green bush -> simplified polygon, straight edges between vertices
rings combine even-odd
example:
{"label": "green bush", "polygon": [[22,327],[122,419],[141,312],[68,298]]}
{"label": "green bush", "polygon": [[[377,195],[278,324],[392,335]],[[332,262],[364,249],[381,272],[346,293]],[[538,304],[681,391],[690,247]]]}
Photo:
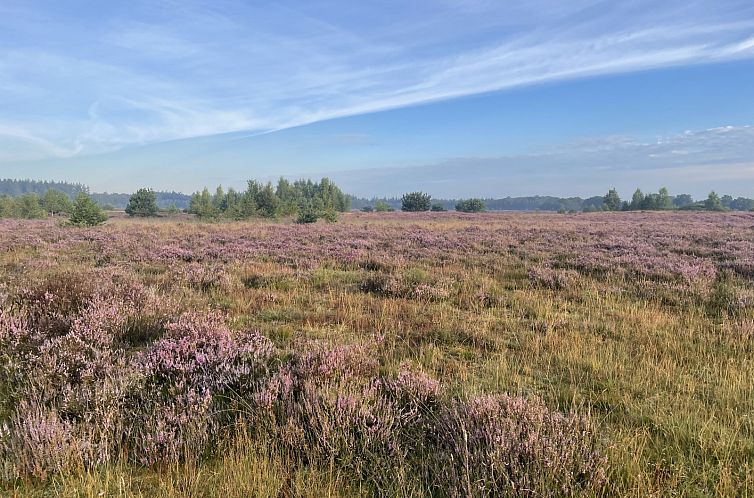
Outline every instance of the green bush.
{"label": "green bush", "polygon": [[377,201],[375,204],[374,210],[377,212],[391,212],[395,211],[395,209],[384,201]]}
{"label": "green bush", "polygon": [[150,189],[143,188],[140,189],[130,197],[127,207],[125,208],[125,212],[130,216],[145,217],[156,216],[158,211],[155,192]]}
{"label": "green bush", "polygon": [[402,211],[411,212],[416,212],[429,211],[431,207],[431,196],[422,192],[413,192],[402,195]]}
{"label": "green bush", "polygon": [[102,224],[107,220],[107,216],[91,198],[86,193],[80,192],[76,199],[68,223],[73,226],[85,227],[88,226],[96,226]]}
{"label": "green bush", "polygon": [[472,199],[460,200],[457,202],[455,207],[456,211],[468,213],[473,213],[484,212],[486,209],[485,203],[481,199],[473,198]]}

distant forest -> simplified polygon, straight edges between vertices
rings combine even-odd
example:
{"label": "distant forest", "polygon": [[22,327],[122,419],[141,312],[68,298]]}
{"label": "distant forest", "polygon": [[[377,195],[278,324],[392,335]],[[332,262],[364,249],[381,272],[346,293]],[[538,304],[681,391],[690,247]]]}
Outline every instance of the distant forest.
{"label": "distant forest", "polygon": [[[559,212],[598,211],[608,209],[604,201],[610,196],[596,196],[585,198],[578,197],[531,196],[527,197],[482,198],[487,211],[544,211]],[[89,188],[82,184],[64,182],[6,179],[0,179],[0,197],[6,196],[15,197],[31,193],[42,197],[50,189],[58,190],[73,198],[81,191],[89,193]],[[164,209],[175,208],[188,211],[191,205],[192,195],[175,192],[155,191],[158,208]],[[121,193],[90,193],[91,198],[103,208],[125,209],[131,194]],[[374,205],[379,202],[384,203],[396,210],[400,210],[402,201],[400,197],[365,198],[349,196],[352,209],[357,210]],[[742,197],[734,198],[724,194],[719,200],[723,209],[748,211],[754,208],[754,200]],[[695,201],[690,194],[668,195],[669,209],[691,208],[704,202],[703,200]],[[649,202],[657,198],[658,194],[650,194],[642,197],[643,201],[635,207],[637,192],[631,202],[624,202],[623,209],[653,209]],[[444,199],[432,198],[432,202],[450,211],[454,210],[459,199]]]}
{"label": "distant forest", "polygon": [[[0,196],[16,197],[26,194],[35,194],[42,198],[49,189],[61,191],[73,199],[80,192],[90,193],[91,198],[102,207],[111,207],[115,209],[125,209],[132,194],[118,193],[91,193],[86,185],[64,182],[6,179],[0,179]],[[181,210],[188,209],[191,199],[191,195],[173,192],[156,192],[158,208],[167,209],[173,206]]]}
{"label": "distant forest", "polygon": [[[486,198],[482,199],[487,211],[568,211],[601,210],[604,202],[603,196],[590,197],[585,199],[578,197],[561,198],[550,196],[532,196],[526,197]],[[364,198],[353,198],[352,207],[357,210],[369,206],[373,206],[378,202],[382,202],[397,210],[401,210],[402,198],[375,198],[370,199]],[[454,210],[459,199],[444,199],[432,198],[432,203],[442,205],[445,210]]]}
{"label": "distant forest", "polygon": [[[614,207],[606,205],[606,199],[612,200],[610,196],[595,196],[586,198],[576,197],[563,198],[551,196],[512,197],[500,198],[481,198],[487,211],[522,211],[585,212],[609,210],[638,210],[691,209],[704,207],[706,200],[694,200],[691,195],[685,194],[663,197],[658,194],[649,194],[645,196],[637,189],[631,202],[622,203],[618,197],[619,206]],[[724,195],[719,198],[721,209],[737,211],[749,211],[754,209],[754,199],[741,197],[735,198],[728,195]],[[402,198],[352,198],[352,207],[357,210],[374,206],[378,203],[384,203],[396,210],[401,210]],[[432,198],[432,203],[441,205],[446,211],[454,210],[458,199],[442,199]],[[637,193],[642,195],[637,202]]]}

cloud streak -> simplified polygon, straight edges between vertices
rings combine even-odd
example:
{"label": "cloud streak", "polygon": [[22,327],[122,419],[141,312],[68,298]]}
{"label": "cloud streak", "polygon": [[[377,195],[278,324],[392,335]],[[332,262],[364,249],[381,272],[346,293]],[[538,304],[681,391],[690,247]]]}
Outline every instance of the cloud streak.
{"label": "cloud streak", "polygon": [[567,3],[541,0],[515,6],[489,1],[418,0],[410,3],[388,1],[380,8],[361,2],[326,2],[313,6],[296,2],[277,2],[266,5],[237,1],[135,2],[126,9],[106,5],[88,16],[26,2],[10,0],[0,23],[0,129],[4,142],[23,144],[0,150],[0,161],[97,153],[134,145],[247,130],[255,133],[275,131],[321,121],[553,81],[666,67],[754,58],[754,6],[735,0],[707,3],[630,1],[621,3],[581,0]]}
{"label": "cloud streak", "polygon": [[349,171],[331,171],[325,173],[351,192],[362,196],[383,195],[397,195],[410,190],[425,190],[438,197],[484,196],[497,197],[524,195],[592,195],[600,193],[610,186],[617,186],[625,196],[638,186],[645,190],[655,190],[664,184],[677,191],[687,191],[699,197],[707,194],[710,188],[737,195],[751,195],[750,186],[754,178],[754,126],[727,126],[660,137],[650,141],[643,141],[631,136],[602,137],[549,146],[530,154],[480,158],[454,158],[441,163],[415,167],[362,169]]}

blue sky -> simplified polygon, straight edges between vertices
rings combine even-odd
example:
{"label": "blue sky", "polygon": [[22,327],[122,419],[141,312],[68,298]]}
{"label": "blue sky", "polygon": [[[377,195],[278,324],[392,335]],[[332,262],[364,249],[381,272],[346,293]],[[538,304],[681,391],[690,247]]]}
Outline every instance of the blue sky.
{"label": "blue sky", "polygon": [[0,5],[0,176],[65,179],[87,183],[95,190],[130,191],[142,186],[191,192],[205,185],[243,186],[245,179],[329,175],[357,195],[395,195],[417,187],[438,196],[592,195],[615,185],[627,195],[637,186],[650,191],[662,185],[701,196],[711,189],[754,197],[754,1],[662,1],[530,0],[522,3],[487,0],[278,1],[274,2],[173,0],[113,2],[30,0],[4,0]]}

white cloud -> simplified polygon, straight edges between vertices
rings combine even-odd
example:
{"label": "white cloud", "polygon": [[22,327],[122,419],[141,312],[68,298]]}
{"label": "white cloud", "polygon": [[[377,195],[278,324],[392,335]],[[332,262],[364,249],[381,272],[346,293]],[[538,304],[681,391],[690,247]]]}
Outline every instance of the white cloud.
{"label": "white cloud", "polygon": [[[659,3],[645,0],[621,3],[584,0],[569,2],[538,0],[517,5],[485,0],[419,0],[415,3],[389,2],[379,6],[361,3],[285,6],[285,2],[263,5],[228,0],[212,2],[163,0],[159,2],[134,2],[132,7],[105,22],[81,20],[74,12],[64,19],[49,19],[52,14],[20,4],[3,7],[14,15],[0,19],[0,28],[11,34],[0,38],[0,124],[6,131],[6,141],[16,137],[22,144],[39,144],[38,154],[54,156],[62,151],[95,153],[132,145],[245,130],[262,131],[278,130],[325,120],[551,81],[661,67],[754,57],[754,7],[734,0],[705,5],[671,1]],[[28,124],[9,134],[21,117]],[[0,150],[0,162],[15,159]]]}

